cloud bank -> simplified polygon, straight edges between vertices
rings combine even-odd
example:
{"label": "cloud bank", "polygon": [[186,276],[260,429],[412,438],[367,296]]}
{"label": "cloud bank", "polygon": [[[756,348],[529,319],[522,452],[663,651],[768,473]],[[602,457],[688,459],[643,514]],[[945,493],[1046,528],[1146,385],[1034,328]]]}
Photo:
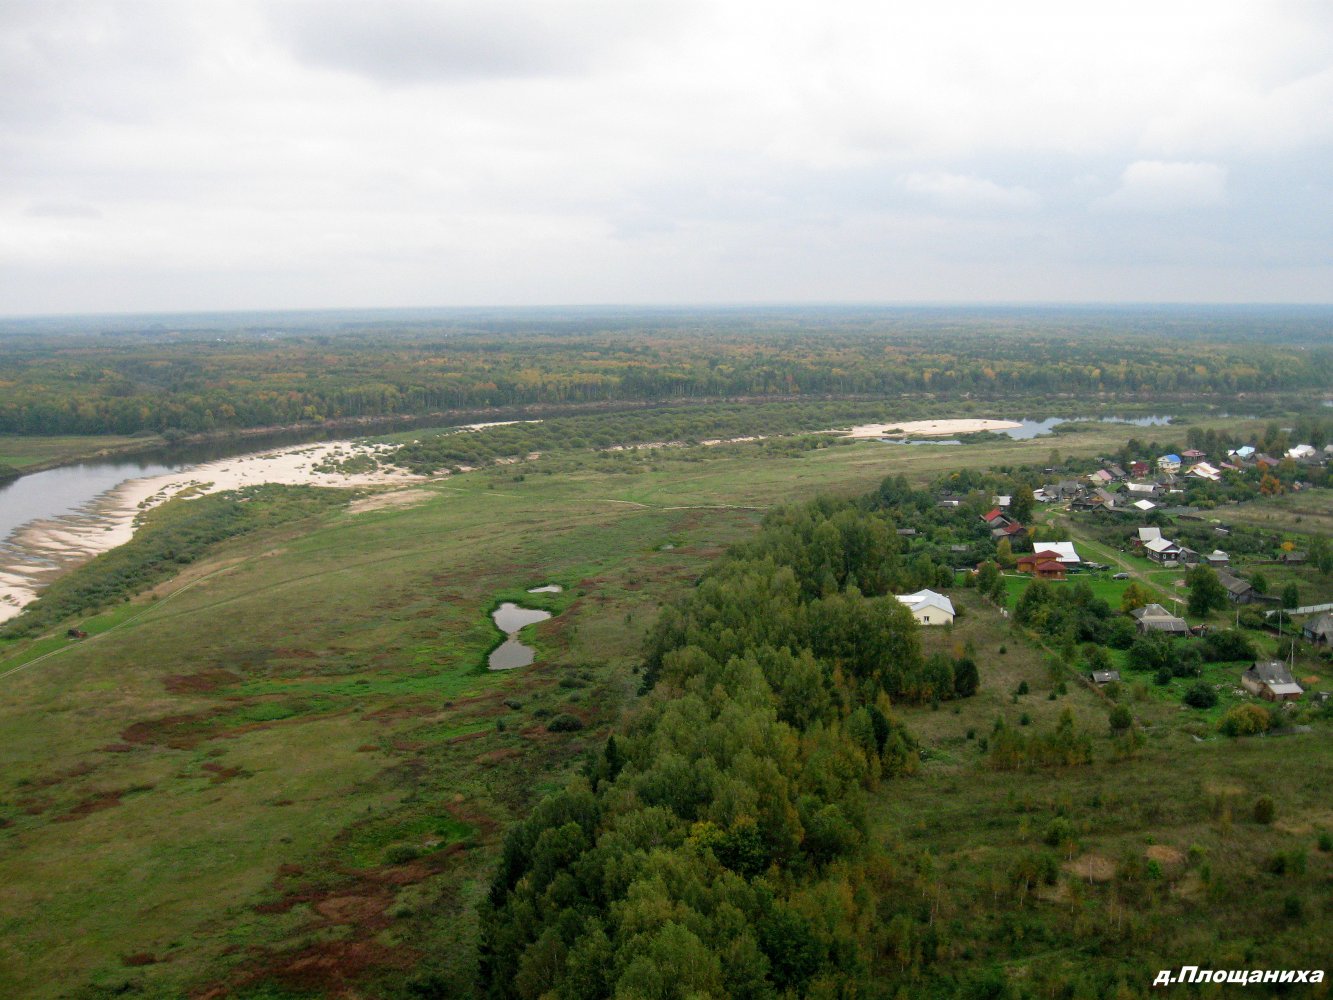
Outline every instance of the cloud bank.
{"label": "cloud bank", "polygon": [[443,0],[439,2],[173,3],[50,0],[0,6],[0,299],[7,314],[111,310],[623,302],[1145,300],[1327,301],[1332,287],[1333,17],[1326,5],[1296,2],[1198,4],[1175,0],[1094,9],[1046,0],[1006,7],[970,0],[929,8],[859,2],[615,3],[604,0]]}

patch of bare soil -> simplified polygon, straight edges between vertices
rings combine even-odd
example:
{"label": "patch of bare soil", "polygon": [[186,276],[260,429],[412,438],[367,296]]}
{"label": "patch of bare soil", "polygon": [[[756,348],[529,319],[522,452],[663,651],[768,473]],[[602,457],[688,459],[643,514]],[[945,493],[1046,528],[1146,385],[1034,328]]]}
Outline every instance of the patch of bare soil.
{"label": "patch of bare soil", "polygon": [[356,514],[377,510],[415,506],[426,502],[438,494],[424,489],[405,489],[380,493],[353,501],[347,508],[349,513]]}
{"label": "patch of bare soil", "polygon": [[1158,861],[1161,865],[1172,866],[1179,866],[1184,864],[1185,856],[1181,851],[1166,845],[1151,845],[1146,849],[1145,854],[1149,859]]}
{"label": "patch of bare soil", "polygon": [[1082,879],[1092,882],[1105,882],[1110,880],[1114,877],[1116,869],[1114,862],[1103,856],[1089,853],[1067,862],[1062,866],[1063,870]]}

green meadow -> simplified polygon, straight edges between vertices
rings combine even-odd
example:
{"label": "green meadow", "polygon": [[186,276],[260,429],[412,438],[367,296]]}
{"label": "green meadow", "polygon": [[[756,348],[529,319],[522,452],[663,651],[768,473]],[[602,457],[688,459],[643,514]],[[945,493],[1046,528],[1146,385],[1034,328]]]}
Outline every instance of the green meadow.
{"label": "green meadow", "polygon": [[[1050,439],[959,446],[894,447],[872,442],[782,453],[762,443],[662,449],[627,458],[560,455],[428,481],[397,502],[356,513],[346,503],[221,542],[168,582],[34,638],[0,641],[0,993],[28,997],[249,997],[466,995],[474,977],[477,913],[507,827],[566,779],[636,704],[642,638],[663,605],[684,593],[724,547],[751,534],[767,509],[827,492],[856,495],[899,473],[919,483],[956,468],[1045,463],[1051,451],[1090,458],[1122,445],[1126,428],[1103,425]],[[1077,830],[1068,890],[1049,886],[1038,905],[1069,919],[1069,931],[1013,953],[1071,964],[1096,933],[1149,934],[1116,868],[1158,859],[1152,906],[1183,914],[1204,898],[1227,902],[1274,851],[1306,850],[1308,873],[1255,895],[1263,916],[1324,908],[1331,856],[1313,849],[1318,832],[1333,828],[1326,792],[1331,760],[1327,737],[1225,741],[1149,684],[1125,686],[1147,742],[1139,756],[1120,760],[1106,731],[1107,696],[1049,668],[1049,653],[968,591],[958,590],[964,616],[951,632],[926,635],[927,649],[974,646],[983,690],[955,706],[901,713],[926,752],[920,773],[882,788],[873,823],[913,856],[932,855],[940,919],[997,921],[992,873],[1061,815]],[[1045,729],[1066,709],[1098,738],[1095,764],[1075,775],[988,772],[979,746],[997,718]],[[500,638],[487,613],[501,599],[553,612],[520,636],[538,651],[533,667],[489,673],[484,657]],[[1259,828],[1242,816],[1258,793],[1279,799],[1279,822]],[[1274,933],[1295,953],[1298,923],[1288,915]],[[572,715],[582,728],[552,732],[551,719]],[[1113,606],[1125,582],[1097,582]],[[64,637],[71,624],[90,632],[84,640]],[[555,582],[561,594],[525,593]]]}

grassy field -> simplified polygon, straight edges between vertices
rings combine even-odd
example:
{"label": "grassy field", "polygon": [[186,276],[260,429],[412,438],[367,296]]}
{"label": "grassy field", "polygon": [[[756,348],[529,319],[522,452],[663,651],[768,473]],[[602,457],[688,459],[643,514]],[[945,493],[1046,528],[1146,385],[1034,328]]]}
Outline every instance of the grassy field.
{"label": "grassy field", "polygon": [[[146,442],[141,438],[111,435],[34,437],[10,435],[0,435],[0,465],[22,470],[34,466],[52,465],[133,447],[142,447]],[[154,443],[157,439],[150,439],[149,443]]]}
{"label": "grassy field", "polygon": [[[644,462],[543,460],[434,481],[417,503],[352,514],[345,509],[224,544],[171,582],[87,623],[88,639],[47,638],[0,644],[0,993],[24,997],[101,996],[121,990],[148,997],[221,996],[385,995],[430,975],[446,996],[464,993],[472,972],[476,904],[485,888],[504,828],[568,773],[633,703],[640,639],[660,607],[687,588],[722,547],[747,535],[768,507],[824,492],[860,494],[891,473],[921,481],[962,465],[1043,463],[1053,442],[1039,440],[958,447],[839,446],[783,457],[755,445],[658,450]],[[893,785],[881,817],[927,839],[961,802],[945,795],[979,762],[978,740],[1000,714],[1044,728],[1067,706],[1082,726],[1105,729],[1103,697],[1070,681],[1059,695],[1040,652],[968,595],[959,597],[967,615],[951,634],[929,635],[927,644],[973,643],[984,666],[982,693],[957,707],[909,711],[906,719],[931,752],[921,779]],[[1179,711],[1150,697],[1134,705],[1151,734],[1141,773],[1180,749],[1249,792],[1274,782],[1249,768],[1258,751],[1212,739],[1202,751],[1173,719]],[[495,600],[518,597],[555,615],[524,634],[539,652],[533,668],[490,674],[480,664],[499,636],[486,615]],[[1109,427],[1059,438],[1063,454],[1095,455],[1120,445],[1126,428]],[[1012,810],[1000,788],[1023,780],[1008,776],[977,791],[981,812]],[[1321,750],[1301,774],[1300,790],[1329,772]],[[546,723],[560,713],[579,717],[581,732],[549,733]],[[1282,801],[1285,812],[1313,824],[1304,792]],[[565,586],[559,595],[526,595],[526,588],[552,582]],[[1053,777],[1024,795],[1055,795]],[[1011,692],[1022,679],[1032,691],[1015,703]],[[1003,851],[1009,831],[984,850]]]}

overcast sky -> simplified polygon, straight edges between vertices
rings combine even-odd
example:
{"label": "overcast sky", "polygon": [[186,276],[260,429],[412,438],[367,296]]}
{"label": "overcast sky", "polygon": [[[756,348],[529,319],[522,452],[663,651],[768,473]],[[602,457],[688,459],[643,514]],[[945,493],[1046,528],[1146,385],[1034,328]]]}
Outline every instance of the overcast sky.
{"label": "overcast sky", "polygon": [[1333,4],[1323,0],[1059,2],[964,0],[908,3],[762,0],[477,0],[250,3],[5,0],[0,9],[0,314],[296,307],[850,301],[1333,301]]}

